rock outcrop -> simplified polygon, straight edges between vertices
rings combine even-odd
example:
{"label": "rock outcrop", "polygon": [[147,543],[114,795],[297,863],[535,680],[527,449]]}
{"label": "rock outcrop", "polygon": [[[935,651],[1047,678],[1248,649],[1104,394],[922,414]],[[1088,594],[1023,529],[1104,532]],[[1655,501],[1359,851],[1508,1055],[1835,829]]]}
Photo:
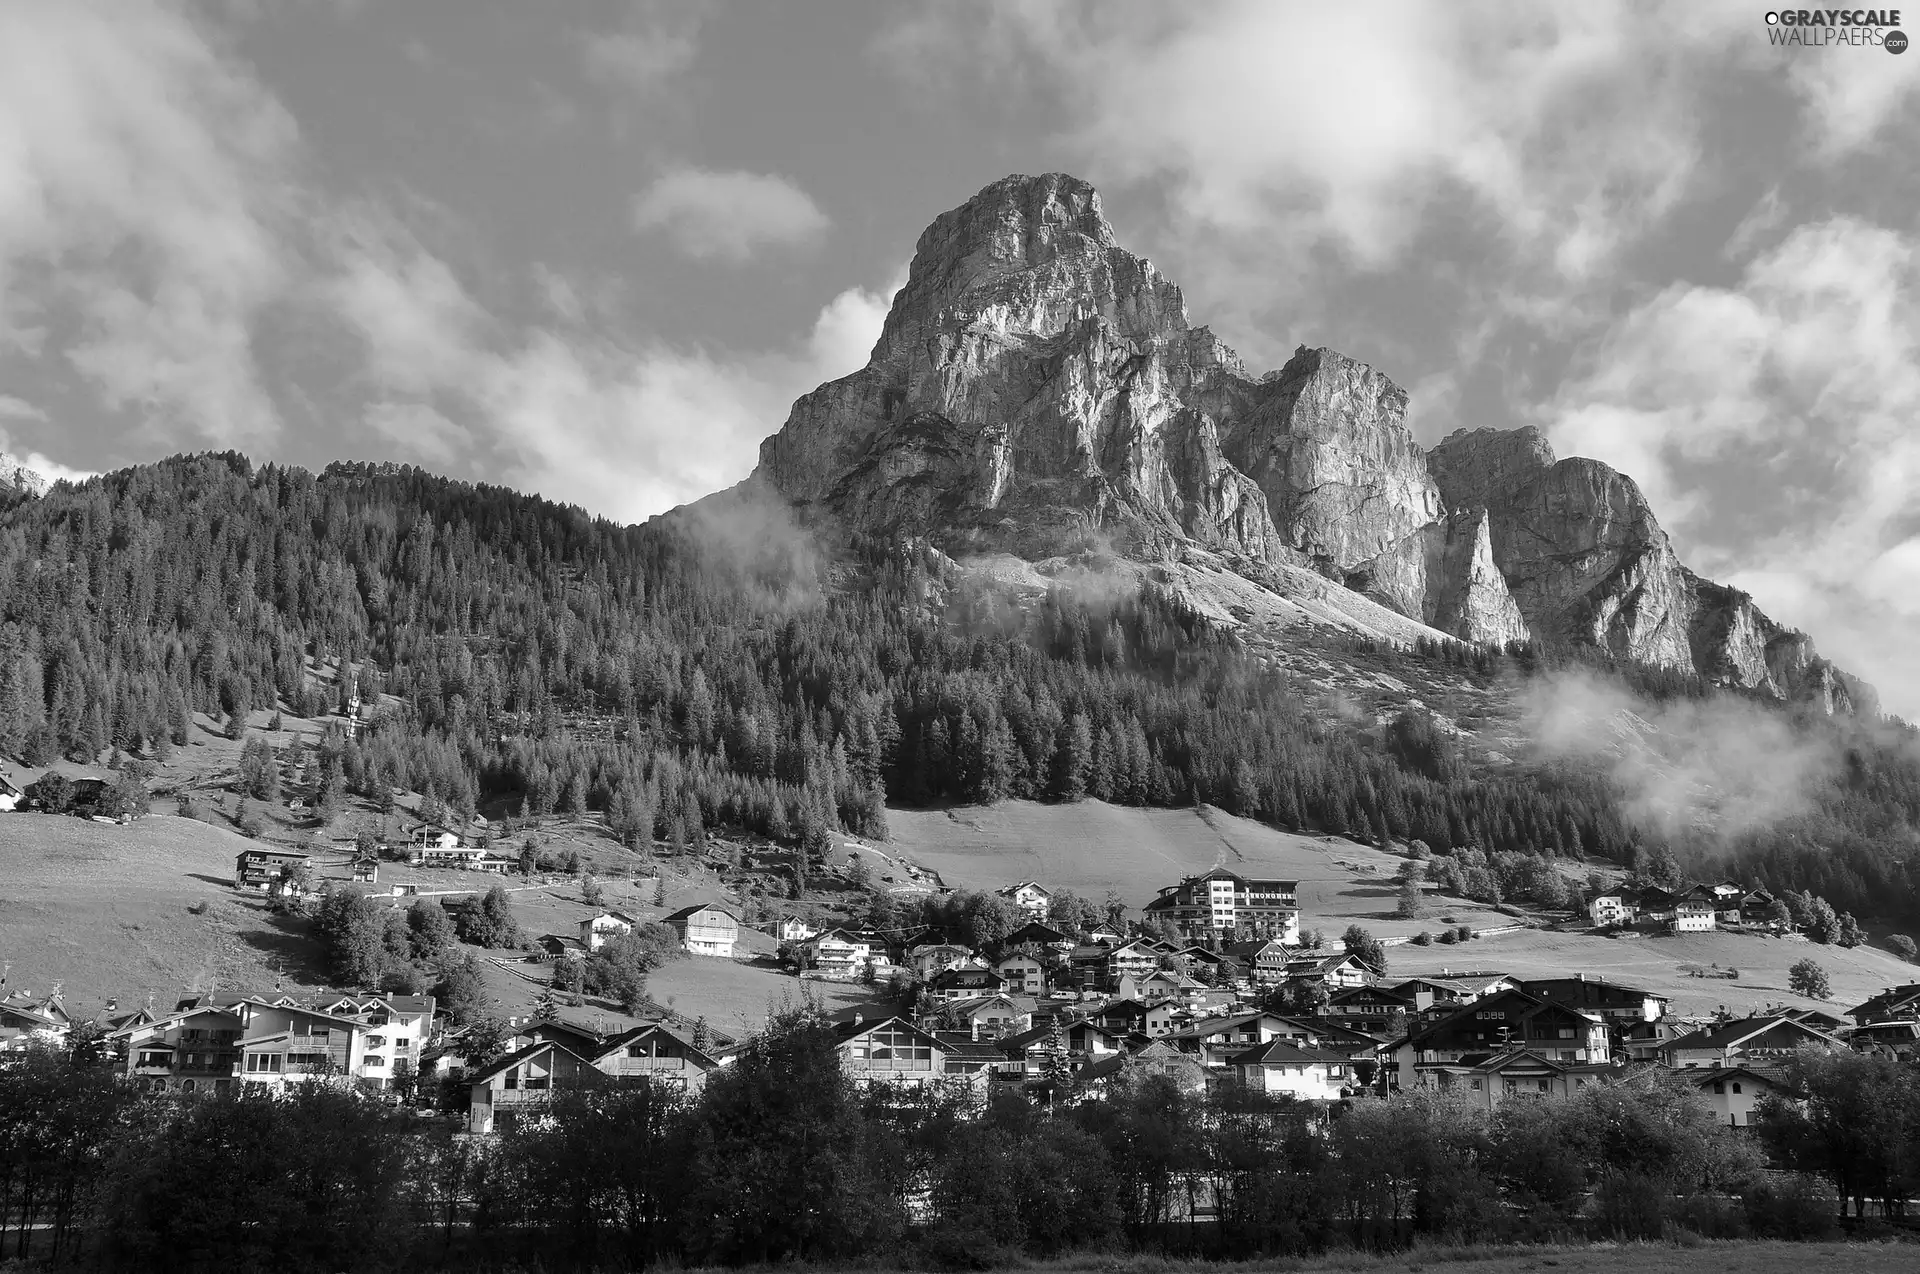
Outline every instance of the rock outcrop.
{"label": "rock outcrop", "polygon": [[1689,575],[1632,480],[1591,459],[1558,460],[1537,430],[1456,433],[1427,455],[1406,428],[1407,394],[1373,367],[1331,350],[1301,348],[1282,370],[1256,378],[1208,328],[1191,326],[1179,287],[1117,243],[1093,188],[1065,174],[1005,178],[934,221],[925,232],[865,368],[801,397],[783,428],[763,443],[753,483],[771,488],[806,514],[869,533],[923,537],[950,553],[1007,552],[1033,561],[1098,546],[1143,562],[1222,561],[1253,581],[1321,576],[1436,632],[1479,643],[1529,639],[1590,643],[1619,656],[1777,694],[1855,703],[1860,693],[1816,658],[1803,635],[1779,629],[1739,596]]}
{"label": "rock outcrop", "polygon": [[1436,445],[1427,460],[1449,509],[1484,509],[1491,532],[1492,558],[1532,631],[1547,640],[1596,645],[1623,659],[1698,675],[1714,683],[1822,705],[1830,711],[1877,711],[1872,688],[1835,670],[1815,653],[1810,637],[1766,618],[1746,593],[1705,580],[1683,566],[1634,481],[1606,465],[1586,458],[1559,459],[1538,429],[1457,431]]}
{"label": "rock outcrop", "polygon": [[45,475],[4,453],[0,453],[0,491],[10,491],[32,496],[44,495],[50,485]]}

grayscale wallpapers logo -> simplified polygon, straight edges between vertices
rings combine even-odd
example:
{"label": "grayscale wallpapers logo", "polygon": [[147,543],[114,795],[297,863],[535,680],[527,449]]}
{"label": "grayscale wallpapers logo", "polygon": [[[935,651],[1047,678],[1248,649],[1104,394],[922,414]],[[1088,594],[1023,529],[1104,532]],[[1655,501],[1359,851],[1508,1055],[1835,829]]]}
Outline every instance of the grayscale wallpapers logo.
{"label": "grayscale wallpapers logo", "polygon": [[1901,18],[1900,10],[1792,10],[1768,11],[1765,16],[1770,43],[1777,46],[1807,49],[1843,45],[1862,47],[1881,47],[1896,55],[1906,52],[1909,38],[1898,28]]}

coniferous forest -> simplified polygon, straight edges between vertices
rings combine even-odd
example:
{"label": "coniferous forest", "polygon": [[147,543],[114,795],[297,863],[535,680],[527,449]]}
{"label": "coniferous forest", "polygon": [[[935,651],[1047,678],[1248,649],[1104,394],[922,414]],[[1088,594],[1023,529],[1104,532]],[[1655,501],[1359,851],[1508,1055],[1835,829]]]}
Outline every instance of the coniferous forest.
{"label": "coniferous forest", "polygon": [[[797,845],[831,827],[883,838],[886,806],[1028,798],[1171,806],[1203,801],[1284,827],[1424,842],[1439,855],[1592,857],[1734,874],[1777,891],[1806,890],[1861,916],[1920,919],[1920,752],[1908,727],[1794,714],[1795,727],[1835,747],[1846,762],[1814,792],[1813,809],[1732,840],[1706,835],[1676,842],[1633,822],[1605,776],[1566,762],[1479,767],[1413,710],[1381,728],[1332,713],[1224,631],[1152,587],[1100,601],[1056,593],[1025,609],[964,579],[924,544],[856,542],[833,556],[787,534],[742,549],[681,516],[626,528],[541,499],[389,465],[337,464],[318,474],[208,453],[123,471],[18,500],[0,516],[0,749],[28,763],[162,753],[185,739],[190,712],[229,718],[263,707],[319,716],[352,692],[382,705],[371,728],[322,746],[323,786],[380,800],[415,789],[454,810],[601,811],[617,835],[687,844],[726,824]],[[1579,667],[1654,698],[1711,694],[1696,682],[1536,646],[1497,650],[1423,645],[1395,656],[1479,684]]]}

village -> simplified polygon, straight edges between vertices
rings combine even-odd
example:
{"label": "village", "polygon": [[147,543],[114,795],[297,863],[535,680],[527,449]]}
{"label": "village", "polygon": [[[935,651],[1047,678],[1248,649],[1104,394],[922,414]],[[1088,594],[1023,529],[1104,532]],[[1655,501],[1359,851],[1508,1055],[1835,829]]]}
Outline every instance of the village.
{"label": "village", "polygon": [[[1383,947],[1355,925],[1336,951],[1304,944],[1295,881],[1251,878],[1220,868],[1163,887],[1130,922],[1120,912],[1096,917],[1031,879],[996,891],[1009,922],[999,933],[960,935],[925,926],[882,932],[782,918],[768,926],[804,1005],[810,986],[853,983],[865,998],[827,1010],[843,1072],[855,1085],[937,1086],[982,1111],[1003,1093],[1055,1104],[1100,1096],[1132,1078],[1157,1075],[1194,1094],[1227,1085],[1308,1104],[1327,1116],[1370,1098],[1417,1090],[1441,1090],[1490,1112],[1504,1102],[1669,1074],[1698,1092],[1726,1127],[1748,1127],[1760,1098],[1785,1089],[1779,1065],[1800,1050],[1857,1051],[1912,1061],[1920,1052],[1920,982],[1892,986],[1841,1013],[1786,1007],[1747,1015],[1677,1016],[1668,997],[1583,973],[1523,978],[1484,968],[1393,978]],[[464,1135],[488,1137],[539,1112],[560,1093],[645,1078],[692,1094],[750,1043],[673,1015],[610,1031],[583,1020],[550,991],[533,1014],[510,1018],[494,1036],[452,1025],[432,995],[244,989],[190,992],[82,1021],[57,993],[15,989],[0,1001],[0,1057],[87,1042],[90,1056],[140,1090],[180,1098],[312,1082],[342,1085],[452,1119]],[[1783,905],[1764,891],[1721,885],[1601,892],[1588,905],[1595,926],[1791,926]],[[692,959],[731,959],[743,926],[727,905],[697,903],[661,919]],[[646,923],[619,909],[601,909],[568,934],[544,934],[524,959],[532,967],[595,951]],[[262,847],[238,855],[233,887],[268,894],[299,889],[311,857]],[[426,824],[412,834],[414,859],[457,851]],[[378,864],[368,859],[353,878],[377,889]]]}

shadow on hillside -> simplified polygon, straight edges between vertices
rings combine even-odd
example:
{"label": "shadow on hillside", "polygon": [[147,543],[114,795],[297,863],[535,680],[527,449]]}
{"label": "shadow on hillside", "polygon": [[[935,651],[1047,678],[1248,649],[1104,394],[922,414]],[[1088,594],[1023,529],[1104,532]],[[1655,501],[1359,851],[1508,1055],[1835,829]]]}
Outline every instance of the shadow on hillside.
{"label": "shadow on hillside", "polygon": [[195,872],[184,873],[189,878],[224,887],[230,887],[232,883],[232,877],[221,877]]}
{"label": "shadow on hillside", "polygon": [[255,917],[263,927],[240,930],[236,935],[241,942],[265,955],[270,956],[281,973],[297,981],[312,985],[324,985],[328,978],[320,944],[313,935],[311,923],[302,918],[279,915],[262,910]]}

